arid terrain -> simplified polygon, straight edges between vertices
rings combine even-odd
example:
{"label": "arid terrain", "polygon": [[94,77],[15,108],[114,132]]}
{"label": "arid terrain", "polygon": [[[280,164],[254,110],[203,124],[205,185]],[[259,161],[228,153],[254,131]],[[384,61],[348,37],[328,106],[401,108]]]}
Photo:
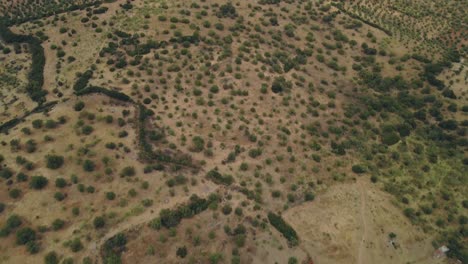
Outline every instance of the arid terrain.
{"label": "arid terrain", "polygon": [[250,1],[114,0],[92,1],[0,0],[0,263],[106,263],[190,263],[419,264],[468,263],[468,130],[467,11],[464,1],[383,1],[365,0],[343,1],[264,0]]}

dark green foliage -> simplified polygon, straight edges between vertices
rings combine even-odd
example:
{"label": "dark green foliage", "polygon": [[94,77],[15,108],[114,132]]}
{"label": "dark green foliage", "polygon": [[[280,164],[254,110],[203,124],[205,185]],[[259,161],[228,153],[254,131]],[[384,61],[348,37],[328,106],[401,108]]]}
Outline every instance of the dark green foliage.
{"label": "dark green foliage", "polygon": [[45,125],[46,128],[48,129],[52,129],[57,127],[57,122],[51,119],[47,119],[49,120],[46,120]]}
{"label": "dark green foliage", "polygon": [[456,130],[458,128],[458,124],[457,121],[453,120],[444,120],[439,123],[439,127],[440,127],[446,130]]}
{"label": "dark green foliage", "polygon": [[5,227],[9,229],[13,229],[20,226],[22,224],[22,220],[21,219],[18,215],[14,214],[7,219],[6,225]]}
{"label": "dark green foliage", "polygon": [[447,242],[448,240],[447,246],[450,250],[447,254],[448,257],[459,259],[462,263],[467,263],[468,261],[468,250],[466,246],[466,238],[467,234],[466,233],[466,229],[465,228],[463,233],[462,231],[464,227],[462,227],[460,231],[461,232],[453,231],[447,238]]}
{"label": "dark green foliage", "polygon": [[227,205],[223,206],[222,210],[223,214],[228,215],[232,212],[232,207],[230,205]]}
{"label": "dark green foliage", "polygon": [[88,172],[90,172],[94,171],[95,167],[96,166],[94,162],[90,160],[85,160],[83,164],[83,169]]}
{"label": "dark green foliage", "polygon": [[248,154],[250,154],[248,155],[252,158],[255,158],[261,155],[262,154],[262,150],[258,148],[253,148],[255,149],[250,149]]}
{"label": "dark green foliage", "polygon": [[400,138],[398,134],[393,131],[387,131],[383,133],[381,137],[382,143],[389,146],[398,143],[400,140]]}
{"label": "dark green foliage", "polygon": [[260,0],[259,3],[260,4],[264,5],[267,4],[278,4],[282,1],[280,0]]}
{"label": "dark green foliage", "polygon": [[214,170],[210,170],[206,175],[207,178],[217,184],[227,185],[231,185],[234,181],[234,178],[230,175],[224,175],[224,176],[216,170],[212,169]]}
{"label": "dark green foliage", "polygon": [[21,229],[16,232],[16,243],[19,245],[23,245],[27,244],[27,243],[35,240],[36,239],[36,235],[35,231],[28,227],[26,227]]}
{"label": "dark green foliage", "polygon": [[47,168],[52,169],[57,169],[61,167],[64,163],[64,158],[63,156],[55,155],[47,155],[46,158]]}
{"label": "dark green foliage", "polygon": [[[82,0],[81,3],[75,1],[69,2],[71,1],[38,1],[34,2],[34,5],[28,6],[31,8],[21,9],[11,9],[15,16],[8,16],[2,17],[6,26],[12,26],[16,24],[21,24],[30,21],[38,20],[42,18],[49,17],[53,16],[57,14],[69,12],[77,10],[83,10],[89,7],[105,2],[108,3],[116,0],[105,0],[101,1],[91,0]],[[29,4],[29,1],[24,3]],[[23,5],[17,5],[22,7]]]}
{"label": "dark green foliage", "polygon": [[106,194],[106,198],[109,200],[114,200],[116,196],[114,192],[107,192]]}
{"label": "dark green foliage", "polygon": [[93,221],[93,224],[96,229],[99,229],[104,227],[105,225],[105,221],[104,217],[100,216],[99,217],[95,217]]}
{"label": "dark green foliage", "polygon": [[75,239],[68,241],[67,244],[70,248],[72,252],[77,252],[83,249],[83,245],[80,239],[79,238],[75,238]]}
{"label": "dark green foliage", "polygon": [[89,125],[86,125],[82,127],[81,132],[85,135],[90,135],[94,130],[94,128],[93,127]]}
{"label": "dark green foliage", "polygon": [[293,246],[298,245],[299,241],[298,235],[294,229],[282,219],[282,217],[271,212],[269,214],[268,212],[268,217],[270,224],[278,230],[288,241],[291,246]]}
{"label": "dark green foliage", "polygon": [[186,256],[188,252],[187,253],[187,249],[184,245],[184,247],[181,247],[177,248],[176,255],[181,258],[185,258],[185,256]]}
{"label": "dark green foliage", "polygon": [[85,103],[82,101],[77,102],[74,106],[74,110],[79,112],[80,111],[85,107]]}
{"label": "dark green foliage", "polygon": [[193,148],[192,146],[191,151],[195,152],[199,152],[203,151],[203,150],[205,146],[205,142],[202,137],[196,136],[192,138]]}
{"label": "dark green foliage", "polygon": [[7,121],[0,125],[0,133],[7,133],[9,129],[13,128],[14,127],[20,123],[21,123],[21,119],[17,118],[10,119],[12,120]]}
{"label": "dark green foliage", "polygon": [[4,227],[1,229],[0,230],[0,237],[8,236],[14,229],[18,227],[22,224],[22,220],[21,219],[18,215],[14,214],[10,216],[9,216]]}
{"label": "dark green foliage", "polygon": [[313,193],[309,191],[310,192],[306,192],[304,196],[305,201],[312,201],[316,198],[315,197],[314,193]]}
{"label": "dark green foliage", "polygon": [[31,254],[35,254],[39,252],[40,248],[39,244],[35,241],[31,241],[27,243],[26,246],[27,251]]}
{"label": "dark green foliage", "polygon": [[63,193],[61,192],[57,192],[54,194],[54,198],[58,201],[61,201],[65,199],[66,197],[67,196]]}
{"label": "dark green foliage", "polygon": [[29,46],[29,51],[32,56],[32,60],[31,69],[28,75],[28,83],[26,87],[26,91],[33,101],[35,101],[40,104],[45,103],[45,98],[46,92],[42,88],[44,80],[43,74],[45,63],[45,59],[44,50],[41,45],[41,41],[35,37],[31,35],[18,35],[10,31],[10,29],[0,20],[0,37],[8,43],[27,43]]}
{"label": "dark green foliage", "polygon": [[56,252],[52,251],[48,253],[47,254],[44,258],[44,264],[58,264],[59,262],[59,258]]}
{"label": "dark green foliage", "polygon": [[[376,28],[380,30],[389,36],[392,36],[393,34],[391,31],[384,28],[378,24],[365,19],[351,12],[346,9],[344,9],[341,3],[331,3],[331,5],[336,7],[337,8],[342,12],[353,18],[358,20],[365,24],[366,24],[374,28]],[[270,0],[265,0],[268,1],[272,1]]]}
{"label": "dark green foliage", "polygon": [[291,82],[286,80],[285,78],[281,76],[282,77],[275,77],[274,82],[273,80],[272,86],[271,88],[274,93],[280,93],[285,91],[291,88],[292,87],[292,83]]}
{"label": "dark green foliage", "polygon": [[59,188],[63,188],[66,187],[67,183],[65,179],[61,178],[57,178],[55,182],[55,186]]}
{"label": "dark green foliage", "polygon": [[132,166],[128,166],[124,168],[123,168],[121,172],[121,176],[124,177],[130,177],[135,175],[136,173],[135,168]]}
{"label": "dark green foliage", "polygon": [[377,91],[382,92],[388,92],[393,89],[402,90],[406,89],[408,87],[408,83],[404,80],[402,76],[398,75],[394,77],[383,77],[378,73],[374,72],[370,72],[366,70],[361,70],[359,74],[364,83],[369,87]]}
{"label": "dark green foliage", "polygon": [[21,190],[20,190],[16,188],[12,189],[9,192],[9,196],[14,199],[15,199],[19,198],[21,194]]}
{"label": "dark green foliage", "polygon": [[352,171],[357,174],[361,174],[366,172],[366,167],[362,165],[358,164],[352,166]]}
{"label": "dark green foliage", "polygon": [[218,200],[218,197],[212,197],[208,200],[200,198],[195,195],[191,195],[190,199],[188,204],[179,206],[175,209],[171,210],[172,209],[163,209],[160,213],[160,217],[161,225],[167,228],[169,228],[177,226],[183,218],[189,218],[195,215],[200,213],[208,208],[209,204]]}
{"label": "dark green foliage", "polygon": [[29,183],[30,188],[38,190],[44,188],[48,183],[48,179],[42,176],[32,176]]}
{"label": "dark green foliage", "polygon": [[221,18],[224,17],[234,18],[237,17],[237,13],[235,8],[230,1],[228,3],[221,5],[218,12],[217,11],[217,16]]}
{"label": "dark green foliage", "polygon": [[103,247],[104,251],[103,258],[105,264],[112,264],[121,263],[121,259],[120,257],[121,253],[125,250],[125,248],[127,241],[126,235],[122,233],[118,233],[118,234],[114,236],[105,242]]}
{"label": "dark green foliage", "polygon": [[65,224],[65,221],[61,219],[55,219],[52,223],[52,229],[56,231],[57,230],[59,230],[63,228]]}
{"label": "dark green foliage", "polygon": [[[73,88],[76,92],[80,91],[84,89],[85,89],[93,75],[93,71],[91,70],[87,70],[87,71],[80,75],[74,85]],[[76,110],[76,106],[75,109],[76,111],[80,111],[81,110]],[[84,104],[83,105],[84,107]]]}
{"label": "dark green foliage", "polygon": [[123,93],[117,91],[111,90],[106,89],[106,88],[94,86],[88,86],[88,87],[75,92],[75,94],[79,96],[88,94],[97,93],[101,93],[106,95],[117,100],[120,100],[126,102],[133,102],[133,100],[127,95]]}
{"label": "dark green foliage", "polygon": [[0,177],[6,179],[8,179],[12,177],[13,175],[13,171],[10,169],[6,167],[1,167],[0,173]]}

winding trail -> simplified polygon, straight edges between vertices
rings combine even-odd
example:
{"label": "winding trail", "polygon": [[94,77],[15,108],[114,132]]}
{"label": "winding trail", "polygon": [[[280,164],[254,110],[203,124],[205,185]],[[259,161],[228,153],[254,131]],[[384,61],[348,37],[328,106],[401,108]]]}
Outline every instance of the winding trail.
{"label": "winding trail", "polygon": [[[158,206],[152,207],[147,209],[142,213],[136,216],[125,218],[127,219],[122,219],[122,221],[111,228],[100,238],[93,241],[88,245],[88,249],[92,256],[99,262],[100,258],[100,251],[102,247],[106,241],[119,233],[138,228],[150,222],[154,218],[159,216],[159,212],[163,209],[168,209],[173,208],[180,204],[182,204],[186,202],[188,198],[184,197],[179,199],[167,199],[164,201],[157,202]],[[217,193],[220,188],[216,187],[212,189],[210,188],[193,193],[202,198],[206,198],[212,193]]]}

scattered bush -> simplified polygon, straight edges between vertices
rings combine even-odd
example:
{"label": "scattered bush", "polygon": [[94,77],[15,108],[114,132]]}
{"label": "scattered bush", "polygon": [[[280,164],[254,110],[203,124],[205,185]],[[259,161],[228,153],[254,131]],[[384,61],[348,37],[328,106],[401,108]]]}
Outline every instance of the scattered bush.
{"label": "scattered bush", "polygon": [[61,167],[64,163],[64,158],[63,156],[55,155],[47,155],[46,158],[47,168],[52,169],[57,169]]}
{"label": "scattered bush", "polygon": [[48,179],[42,176],[32,176],[30,181],[29,184],[30,188],[38,190],[44,188],[48,183]]}
{"label": "scattered bush", "polygon": [[28,227],[26,227],[17,231],[16,236],[16,243],[19,245],[24,245],[35,240],[36,239],[36,235],[35,231]]}
{"label": "scattered bush", "polygon": [[96,229],[99,229],[104,227],[105,225],[105,221],[104,217],[100,216],[99,217],[95,217],[93,221],[93,224]]}

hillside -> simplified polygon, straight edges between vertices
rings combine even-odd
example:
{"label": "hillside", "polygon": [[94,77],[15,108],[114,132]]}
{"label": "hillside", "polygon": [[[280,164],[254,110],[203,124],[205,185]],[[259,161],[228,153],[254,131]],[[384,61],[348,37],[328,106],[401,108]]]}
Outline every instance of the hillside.
{"label": "hillside", "polygon": [[[126,0],[86,1],[0,0],[0,107],[0,263],[388,263],[446,263],[457,259],[468,264],[468,196],[467,153],[468,73],[466,66],[467,14],[462,1],[321,1],[279,0],[239,1],[207,0],[200,1]],[[434,251],[444,244],[450,249],[446,258],[433,258]]]}

